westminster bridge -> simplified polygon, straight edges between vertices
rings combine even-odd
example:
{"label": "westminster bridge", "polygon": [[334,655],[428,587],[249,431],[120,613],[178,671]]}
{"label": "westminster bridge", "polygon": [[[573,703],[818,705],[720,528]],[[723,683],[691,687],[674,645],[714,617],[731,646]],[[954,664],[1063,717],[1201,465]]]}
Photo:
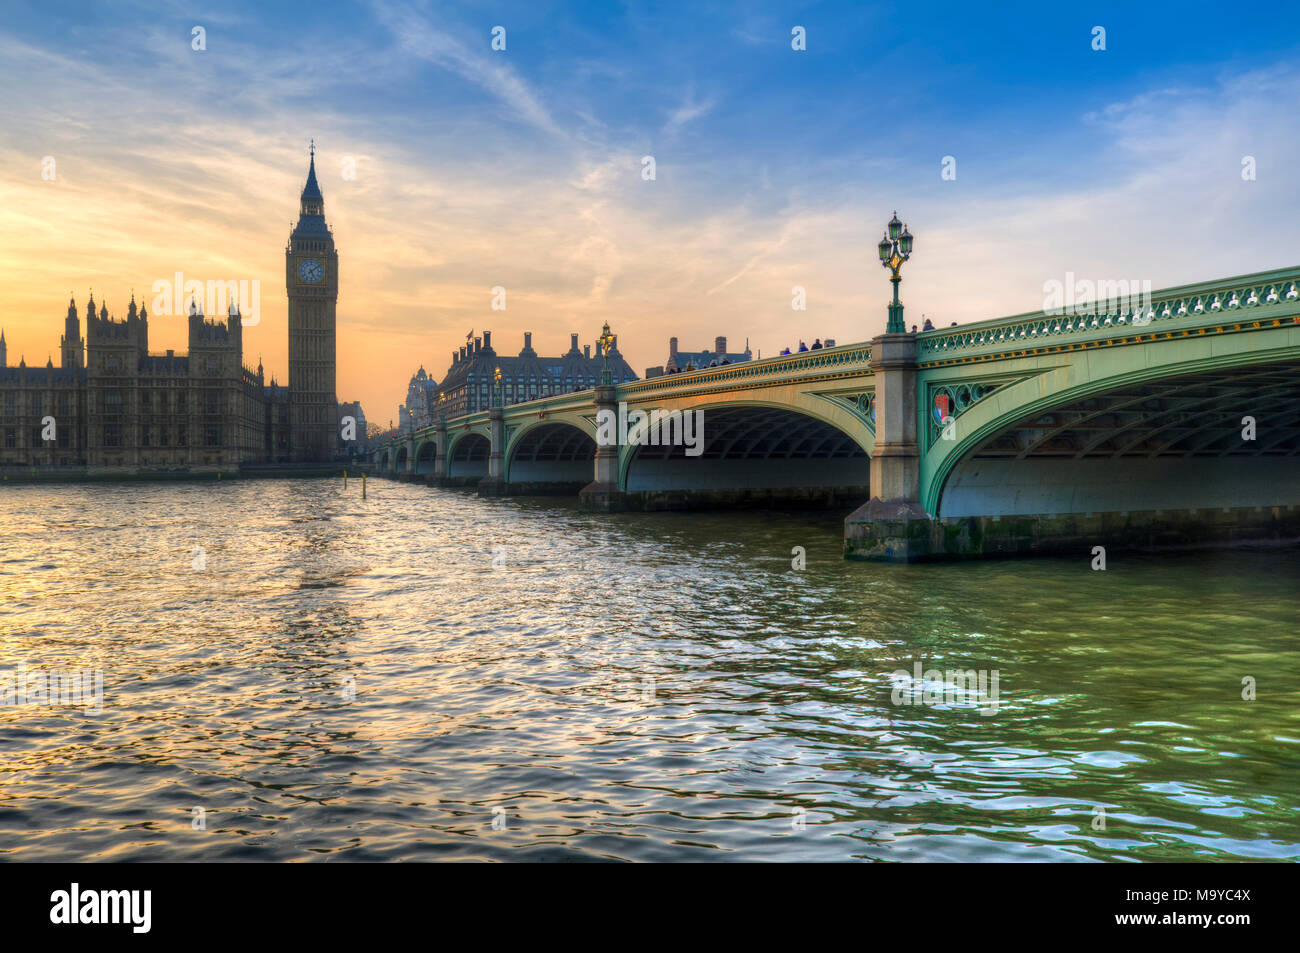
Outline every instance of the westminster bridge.
{"label": "westminster bridge", "polygon": [[[1140,305],[1082,314],[1031,313],[915,334],[885,334],[863,342],[544,398],[451,419],[392,438],[375,451],[379,472],[444,486],[475,484],[482,495],[577,493],[586,507],[605,510],[778,506],[857,507],[845,520],[845,556],[903,561],[1039,551],[1089,552],[1096,545],[1153,548],[1300,541],[1300,267],[1156,291]],[[698,446],[648,444],[635,425],[639,411],[662,419],[702,410],[703,439]],[[634,426],[600,429],[611,418]]]}

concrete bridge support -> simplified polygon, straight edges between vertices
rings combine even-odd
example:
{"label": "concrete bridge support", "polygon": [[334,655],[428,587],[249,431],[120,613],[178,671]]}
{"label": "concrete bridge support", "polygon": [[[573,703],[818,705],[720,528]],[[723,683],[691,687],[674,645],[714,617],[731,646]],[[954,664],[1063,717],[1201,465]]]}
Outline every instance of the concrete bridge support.
{"label": "concrete bridge support", "polygon": [[617,388],[611,385],[602,385],[595,388],[595,403],[597,410],[597,448],[595,456],[593,481],[580,491],[581,506],[585,509],[610,512],[625,509],[627,499],[619,486],[619,450],[616,427],[613,441],[602,438],[609,428],[600,428],[600,422],[610,413],[617,419]]}
{"label": "concrete bridge support", "polygon": [[504,464],[505,458],[505,439],[504,408],[494,405],[489,412],[489,436],[491,447],[488,458],[488,474],[478,485],[479,496],[501,496],[507,493]]}
{"label": "concrete bridge support", "polygon": [[430,484],[439,485],[448,477],[447,451],[448,447],[448,432],[445,417],[439,423],[435,436],[436,457],[433,472],[430,479]]}
{"label": "concrete bridge support", "polygon": [[876,380],[876,439],[870,467],[871,499],[845,519],[846,557],[906,561],[922,556],[915,543],[922,527],[928,532],[931,519],[920,503],[920,457],[918,445],[918,403],[917,399],[918,349],[916,334],[885,334],[873,339],[870,365]]}
{"label": "concrete bridge support", "polygon": [[403,473],[400,475],[400,479],[407,480],[412,480],[416,471],[416,461],[415,456],[416,450],[415,441],[412,436],[404,442],[405,452],[405,460]]}

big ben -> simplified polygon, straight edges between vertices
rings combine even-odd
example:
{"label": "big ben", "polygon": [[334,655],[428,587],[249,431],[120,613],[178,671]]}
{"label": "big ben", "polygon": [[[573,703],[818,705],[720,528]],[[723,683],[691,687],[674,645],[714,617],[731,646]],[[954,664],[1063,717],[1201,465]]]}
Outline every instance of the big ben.
{"label": "big ben", "polygon": [[288,301],[288,346],[291,447],[293,459],[300,461],[322,461],[334,458],[339,444],[339,427],[336,391],[336,309],[338,290],[338,258],[332,235],[324,219],[322,194],[316,179],[313,142],[308,177],[301,195],[299,218],[286,247],[286,281]]}

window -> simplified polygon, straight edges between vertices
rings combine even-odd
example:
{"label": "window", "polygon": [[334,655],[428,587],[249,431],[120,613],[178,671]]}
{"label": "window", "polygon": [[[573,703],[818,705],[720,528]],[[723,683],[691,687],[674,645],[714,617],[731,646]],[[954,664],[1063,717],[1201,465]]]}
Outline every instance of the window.
{"label": "window", "polygon": [[123,400],[121,390],[110,390],[103,393],[103,412],[107,414],[120,414],[122,411]]}
{"label": "window", "polygon": [[17,445],[17,432],[16,428],[5,428],[4,435],[4,445],[6,449],[14,449]]}
{"label": "window", "polygon": [[217,447],[221,446],[221,425],[210,424],[205,427],[205,446],[212,447]]}
{"label": "window", "polygon": [[104,447],[119,447],[122,445],[120,425],[114,424],[105,424],[103,429]]}
{"label": "window", "polygon": [[219,390],[213,389],[209,389],[205,391],[205,413],[213,415],[221,413],[221,394]]}
{"label": "window", "polygon": [[119,361],[117,357],[113,356],[110,356],[105,359],[105,368],[107,372],[114,373],[118,371],[119,367]]}
{"label": "window", "polygon": [[31,400],[32,414],[38,417],[42,415],[42,410],[43,402],[41,393],[33,393],[31,396]]}
{"label": "window", "polygon": [[187,429],[186,425],[182,424],[178,426],[177,430],[176,447],[187,447]]}
{"label": "window", "polygon": [[60,417],[67,418],[71,416],[71,404],[70,395],[61,393],[58,397],[58,413]]}
{"label": "window", "polygon": [[16,415],[16,398],[14,392],[9,392],[5,394],[5,411],[6,415]]}

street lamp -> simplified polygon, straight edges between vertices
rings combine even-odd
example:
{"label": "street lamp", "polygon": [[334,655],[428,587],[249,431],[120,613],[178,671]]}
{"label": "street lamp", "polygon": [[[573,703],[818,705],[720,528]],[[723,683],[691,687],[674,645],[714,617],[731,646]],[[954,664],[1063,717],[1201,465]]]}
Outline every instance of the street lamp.
{"label": "street lamp", "polygon": [[604,363],[602,377],[602,385],[607,386],[612,385],[612,376],[609,367],[608,358],[613,346],[613,338],[607,320],[603,326],[601,335],[598,341],[604,359]]}
{"label": "street lamp", "polygon": [[438,403],[440,419],[440,425],[443,430],[446,426],[446,392],[440,392]]}
{"label": "street lamp", "polygon": [[899,299],[900,271],[903,263],[909,260],[913,245],[913,237],[907,227],[899,220],[896,211],[887,225],[887,232],[877,246],[882,267],[890,268],[892,274],[891,281],[893,285],[893,301],[888,310],[887,333],[907,333],[903,318],[903,307]]}
{"label": "street lamp", "polygon": [[500,367],[499,366],[494,369],[494,376],[496,400],[496,406],[503,406],[502,395],[502,376]]}

